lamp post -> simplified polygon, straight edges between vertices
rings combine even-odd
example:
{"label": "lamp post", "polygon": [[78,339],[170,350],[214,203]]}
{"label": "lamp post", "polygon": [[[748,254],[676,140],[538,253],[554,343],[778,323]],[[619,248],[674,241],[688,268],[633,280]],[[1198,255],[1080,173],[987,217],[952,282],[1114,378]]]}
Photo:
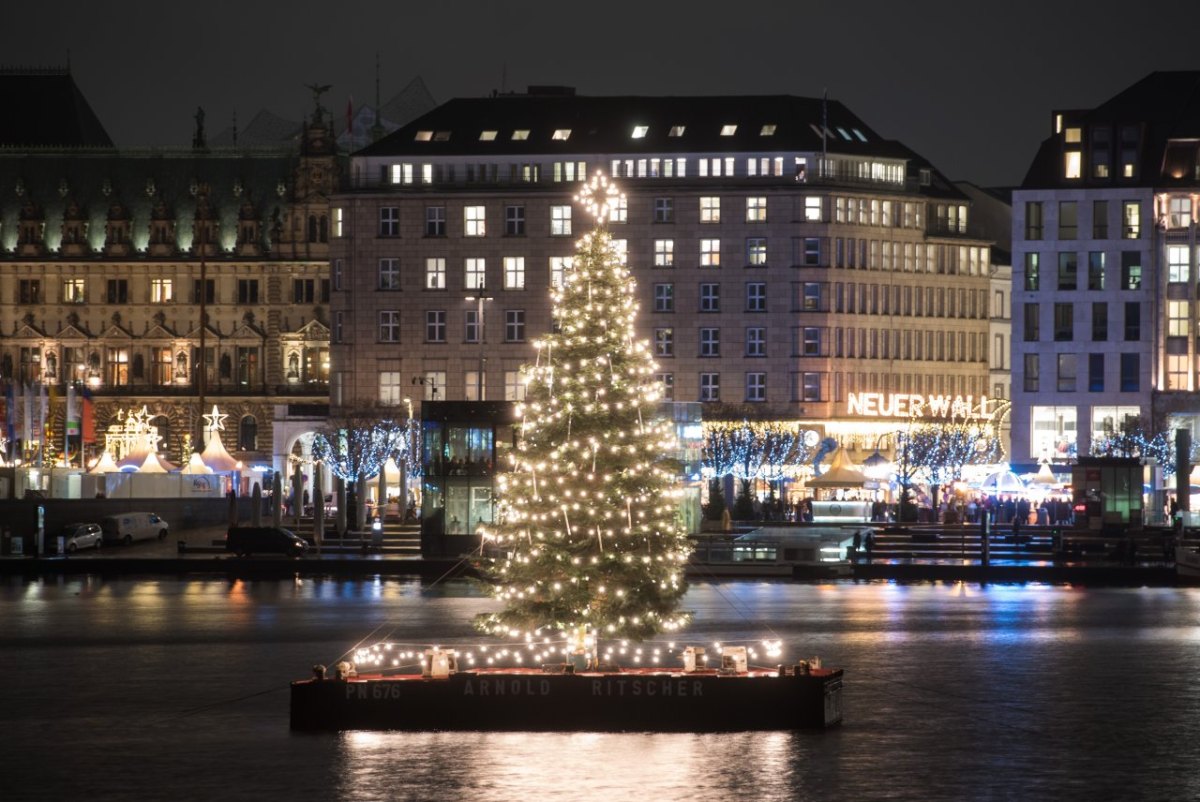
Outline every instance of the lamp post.
{"label": "lamp post", "polygon": [[409,466],[414,457],[412,429],[413,409],[412,399],[406,396],[402,399],[407,411],[405,430],[405,446],[398,466],[400,475],[399,482],[400,517],[402,523],[406,522],[408,499],[407,476]]}
{"label": "lamp post", "polygon": [[470,301],[475,301],[477,305],[476,317],[477,337],[479,345],[479,368],[477,376],[477,396],[476,400],[480,401],[484,400],[484,381],[486,362],[484,316],[484,302],[493,300],[492,296],[467,296],[465,300]]}

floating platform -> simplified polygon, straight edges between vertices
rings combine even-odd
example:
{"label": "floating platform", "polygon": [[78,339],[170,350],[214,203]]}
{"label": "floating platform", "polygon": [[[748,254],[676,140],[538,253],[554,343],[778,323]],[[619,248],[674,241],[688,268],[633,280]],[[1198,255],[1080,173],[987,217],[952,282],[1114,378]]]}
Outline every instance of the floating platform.
{"label": "floating platform", "polygon": [[462,670],[440,678],[412,674],[391,676],[362,674],[345,678],[315,678],[291,683],[291,728],[295,730],[658,731],[726,731],[822,728],[838,725],[842,719],[842,670],[780,665],[775,671],[754,669],[736,673],[713,670],[686,671],[642,668],[587,672],[529,668]]}

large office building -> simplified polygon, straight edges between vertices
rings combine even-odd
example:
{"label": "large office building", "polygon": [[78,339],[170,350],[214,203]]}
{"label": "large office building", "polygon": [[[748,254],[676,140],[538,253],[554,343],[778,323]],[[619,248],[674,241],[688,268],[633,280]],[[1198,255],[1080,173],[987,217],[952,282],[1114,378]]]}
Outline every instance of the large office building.
{"label": "large office building", "polygon": [[638,283],[641,334],[652,343],[669,400],[703,402],[705,418],[796,420],[867,455],[903,422],[988,411],[990,244],[972,223],[969,198],[905,145],[885,138],[840,102],[797,97],[583,97],[566,88],[542,87],[519,94],[450,101],[352,156],[345,190],[334,199],[332,226],[332,402],[335,407],[428,400],[515,400],[522,397],[521,365],[533,359],[532,341],[551,328],[549,288],[570,265],[576,239],[591,223],[571,199],[583,180],[599,169],[611,175],[627,196],[610,228]]}
{"label": "large office building", "polygon": [[1067,461],[1090,452],[1108,436],[1135,421],[1153,431],[1181,427],[1197,429],[1197,198],[1200,191],[1200,72],[1155,72],[1094,109],[1056,110],[1048,121],[1050,129],[1013,200],[1013,453],[1018,461]]}

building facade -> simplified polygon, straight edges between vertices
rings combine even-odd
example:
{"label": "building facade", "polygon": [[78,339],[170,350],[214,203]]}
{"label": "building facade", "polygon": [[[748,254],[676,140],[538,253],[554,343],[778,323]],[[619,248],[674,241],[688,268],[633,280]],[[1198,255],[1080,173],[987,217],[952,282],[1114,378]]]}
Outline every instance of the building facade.
{"label": "building facade", "polygon": [[1152,74],[1094,109],[1054,112],[1051,136],[1043,142],[1013,202],[1013,451],[1018,461],[1068,461],[1093,452],[1108,436],[1134,424],[1153,431],[1182,427],[1197,431],[1197,198],[1200,180],[1200,71]]}
{"label": "building facade", "polygon": [[352,156],[345,190],[332,201],[332,404],[336,406],[428,400],[518,400],[524,392],[519,368],[534,358],[533,340],[551,328],[549,289],[570,264],[576,239],[590,223],[571,199],[583,180],[599,169],[613,176],[627,197],[610,229],[631,266],[640,300],[640,333],[653,344],[668,400],[702,402],[706,418],[800,420],[866,454],[896,431],[898,422],[988,409],[991,246],[970,223],[970,201],[931,165],[900,143],[884,139],[841,103],[794,97],[579,97],[566,88],[533,88],[528,94],[453,100]]}
{"label": "building facade", "polygon": [[[329,368],[329,200],[341,171],[326,117],[319,108],[305,124],[298,145],[268,149],[208,148],[200,112],[191,149],[116,149],[84,102],[84,123],[60,122],[77,137],[47,141],[40,131],[6,127],[0,149],[0,374],[7,383],[50,386],[61,399],[68,384],[92,396],[94,428],[83,433],[85,457],[103,448],[103,431],[127,412],[145,407],[159,431],[162,453],[170,460],[186,460],[188,449],[197,447],[203,416],[216,403],[225,415],[224,443],[246,466],[278,464],[289,444],[273,442],[273,422],[292,405],[305,409],[327,404]],[[5,96],[37,100],[37,109],[79,107],[80,95],[66,71],[5,72],[0,77]],[[61,400],[49,409],[47,433],[57,452],[64,426],[65,405]],[[12,443],[10,454],[28,454],[36,443]],[[39,117],[33,109],[5,114],[10,119]]]}

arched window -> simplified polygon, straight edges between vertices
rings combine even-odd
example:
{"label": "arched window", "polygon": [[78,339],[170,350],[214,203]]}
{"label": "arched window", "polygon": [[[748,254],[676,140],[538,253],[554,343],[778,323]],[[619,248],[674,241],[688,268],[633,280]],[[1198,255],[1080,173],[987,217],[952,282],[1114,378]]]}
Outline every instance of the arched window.
{"label": "arched window", "polygon": [[258,447],[257,441],[258,431],[258,427],[256,419],[250,415],[246,415],[241,420],[239,426],[239,431],[238,448],[242,451],[256,451]]}
{"label": "arched window", "polygon": [[315,215],[310,215],[308,218],[308,242],[316,242],[318,236],[317,223],[317,219]]}
{"label": "arched window", "polygon": [[319,240],[322,244],[328,242],[328,217],[325,215],[321,215],[319,223]]}

